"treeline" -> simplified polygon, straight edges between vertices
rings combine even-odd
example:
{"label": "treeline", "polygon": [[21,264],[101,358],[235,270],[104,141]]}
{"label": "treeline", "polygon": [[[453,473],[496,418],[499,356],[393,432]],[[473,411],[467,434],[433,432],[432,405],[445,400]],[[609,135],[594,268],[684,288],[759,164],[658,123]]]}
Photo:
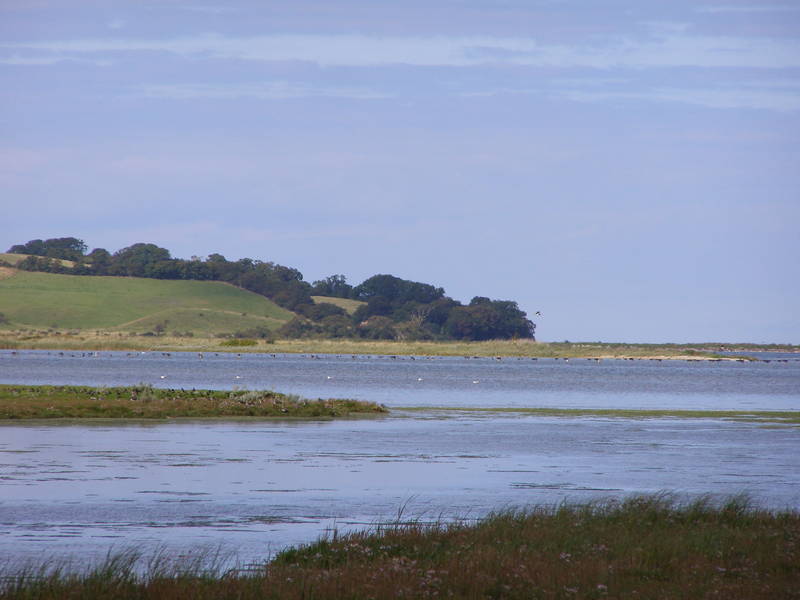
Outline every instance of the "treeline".
{"label": "treeline", "polygon": [[[91,250],[80,239],[68,237],[43,240],[38,239],[12,246],[9,253],[30,255],[15,265],[18,269],[78,275],[143,277],[147,278],[222,281],[264,296],[298,315],[279,330],[277,334],[289,337],[356,337],[372,339],[454,339],[473,340],[534,338],[535,326],[515,302],[475,297],[467,306],[447,296],[443,288],[403,279],[387,274],[374,275],[355,287],[348,284],[344,275],[337,274],[309,284],[298,269],[249,258],[230,261],[220,254],[184,259],[172,258],[169,250],[150,243],[138,243],[112,253],[101,247]],[[333,303],[315,302],[311,296],[352,299],[364,302],[352,315]],[[267,337],[273,333],[265,329],[238,332],[251,337]]]}

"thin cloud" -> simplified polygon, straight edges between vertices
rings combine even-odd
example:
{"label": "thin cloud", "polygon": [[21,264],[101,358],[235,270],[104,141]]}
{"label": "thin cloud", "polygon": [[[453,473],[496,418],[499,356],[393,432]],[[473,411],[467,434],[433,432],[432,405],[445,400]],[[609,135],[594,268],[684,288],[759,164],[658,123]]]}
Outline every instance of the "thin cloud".
{"label": "thin cloud", "polygon": [[754,13],[777,12],[795,12],[800,11],[800,7],[796,6],[782,5],[752,5],[748,6],[705,6],[696,8],[696,12],[705,13]]}
{"label": "thin cloud", "polygon": [[217,15],[236,12],[234,7],[225,6],[203,5],[186,5],[178,7],[183,10],[193,12]]}
{"label": "thin cloud", "polygon": [[204,98],[217,99],[237,99],[244,98],[267,99],[292,99],[308,97],[322,97],[360,99],[376,99],[389,98],[386,94],[367,89],[336,87],[323,87],[284,81],[274,81],[265,83],[251,84],[215,85],[211,84],[181,84],[147,85],[142,88],[141,92],[144,96],[153,98],[188,99]]}
{"label": "thin cloud", "polygon": [[114,61],[102,59],[97,60],[80,58],[68,56],[23,56],[13,55],[8,57],[0,57],[0,64],[14,66],[50,66],[66,62],[73,62],[103,67],[111,66]]}
{"label": "thin cloud", "polygon": [[697,87],[663,86],[654,88],[638,85],[636,80],[620,78],[587,78],[557,78],[535,87],[504,87],[460,92],[461,97],[489,97],[507,95],[525,95],[553,99],[565,99],[577,102],[604,102],[626,100],[690,104],[722,109],[761,109],[785,112],[800,112],[800,82],[788,80],[779,80],[752,82],[741,82],[713,87]]}
{"label": "thin cloud", "polygon": [[628,100],[690,104],[719,109],[755,109],[788,112],[800,111],[800,94],[794,92],[763,89],[715,89],[673,88],[666,87],[643,91],[594,91],[570,90],[562,91],[561,95],[569,100],[583,102],[603,102],[619,100]]}
{"label": "thin cloud", "polygon": [[389,65],[407,65],[424,67],[449,66],[458,67],[499,64],[546,67],[633,68],[662,67],[708,67],[787,68],[800,67],[800,41],[791,39],[694,36],[677,33],[667,33],[641,40],[630,37],[599,38],[582,45],[542,44],[531,38],[507,37],[379,37],[360,35],[285,34],[250,37],[229,37],[211,34],[160,40],[146,39],[91,39],[39,42],[5,43],[0,46],[18,51],[25,50],[47,51],[62,56],[127,52],[163,52],[195,59],[213,58],[252,61],[304,61],[326,66],[344,66],[369,67]]}

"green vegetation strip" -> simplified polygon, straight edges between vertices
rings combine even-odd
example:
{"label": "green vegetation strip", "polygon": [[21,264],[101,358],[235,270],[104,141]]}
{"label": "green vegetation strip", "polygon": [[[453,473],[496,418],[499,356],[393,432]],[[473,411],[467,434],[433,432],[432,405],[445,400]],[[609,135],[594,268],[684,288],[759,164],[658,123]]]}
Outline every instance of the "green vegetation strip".
{"label": "green vegetation strip", "polygon": [[51,386],[0,385],[0,420],[37,419],[90,419],[94,418],[137,419],[246,417],[289,417],[308,418],[341,417],[353,414],[376,414],[388,412],[386,408],[376,403],[345,399],[309,400],[270,391],[234,391],[159,389],[148,385],[119,387]]}
{"label": "green vegetation strip", "polygon": [[434,411],[455,412],[490,413],[515,413],[540,416],[575,417],[641,418],[670,418],[697,419],[716,418],[749,421],[800,424],[800,411],[726,411],[704,410],[640,410],[618,409],[576,409],[509,407],[488,408],[480,407],[431,407],[409,406],[407,407],[393,407],[397,410],[416,412],[429,412]]}
{"label": "green vegetation strip", "polygon": [[760,600],[797,597],[800,574],[800,514],[796,511],[772,512],[753,508],[746,499],[735,498],[717,506],[707,498],[681,505],[663,495],[582,505],[566,505],[499,512],[477,523],[399,523],[322,539],[315,543],[283,551],[271,561],[239,570],[190,558],[181,563],[163,553],[151,560],[131,554],[108,558],[106,564],[78,575],[54,563],[2,573],[0,596],[9,600],[78,598],[115,599],[235,599],[410,598],[502,598],[506,599],[571,598],[716,598]]}

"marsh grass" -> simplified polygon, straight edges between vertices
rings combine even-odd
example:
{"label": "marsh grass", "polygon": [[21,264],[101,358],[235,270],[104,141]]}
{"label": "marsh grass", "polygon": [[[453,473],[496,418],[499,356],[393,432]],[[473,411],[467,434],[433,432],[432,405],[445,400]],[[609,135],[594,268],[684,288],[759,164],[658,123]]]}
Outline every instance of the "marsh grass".
{"label": "marsh grass", "polygon": [[462,521],[433,523],[405,522],[341,535],[283,551],[260,568],[247,570],[160,569],[157,561],[141,574],[126,560],[110,561],[91,572],[74,575],[62,571],[7,574],[0,596],[7,599],[106,598],[286,599],[345,598],[570,598],[717,598],[753,600],[800,597],[800,515],[796,511],[770,512],[753,507],[746,498],[736,497],[717,505],[707,497],[682,505],[669,495],[631,497],[626,500],[503,511],[471,524]]}
{"label": "marsh grass", "polygon": [[288,417],[311,418],[340,417],[356,414],[379,414],[387,412],[386,408],[376,403],[345,399],[310,400],[270,391],[255,391],[239,390],[229,391],[207,390],[161,389],[146,385],[118,387],[0,385],[0,420],[39,419],[84,419],[89,418],[140,419],[247,417]]}
{"label": "marsh grass", "polygon": [[417,412],[494,413],[522,414],[527,415],[550,417],[594,417],[639,419],[658,418],[703,419],[725,419],[741,421],[794,425],[800,425],[800,411],[742,411],[720,410],[677,410],[661,409],[657,410],[637,409],[570,409],[526,407],[496,407],[492,408],[476,407],[421,407],[410,406],[406,407],[393,407],[397,410],[412,412]]}

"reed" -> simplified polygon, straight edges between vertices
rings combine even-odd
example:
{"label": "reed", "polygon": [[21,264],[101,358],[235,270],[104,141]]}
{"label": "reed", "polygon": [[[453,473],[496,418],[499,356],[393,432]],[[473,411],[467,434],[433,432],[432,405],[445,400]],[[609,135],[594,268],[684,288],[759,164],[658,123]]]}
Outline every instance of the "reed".
{"label": "reed", "polygon": [[800,597],[800,513],[793,511],[773,512],[758,509],[741,496],[716,504],[708,497],[682,504],[665,494],[582,505],[562,505],[499,512],[477,522],[398,523],[323,539],[308,545],[285,550],[259,568],[244,571],[200,568],[160,568],[157,560],[141,573],[127,560],[110,557],[105,564],[82,574],[44,568],[5,573],[0,598],[49,600],[59,598],[172,599],[185,598],[208,599],[447,598],[562,599],[641,598],[717,598],[753,600]]}

